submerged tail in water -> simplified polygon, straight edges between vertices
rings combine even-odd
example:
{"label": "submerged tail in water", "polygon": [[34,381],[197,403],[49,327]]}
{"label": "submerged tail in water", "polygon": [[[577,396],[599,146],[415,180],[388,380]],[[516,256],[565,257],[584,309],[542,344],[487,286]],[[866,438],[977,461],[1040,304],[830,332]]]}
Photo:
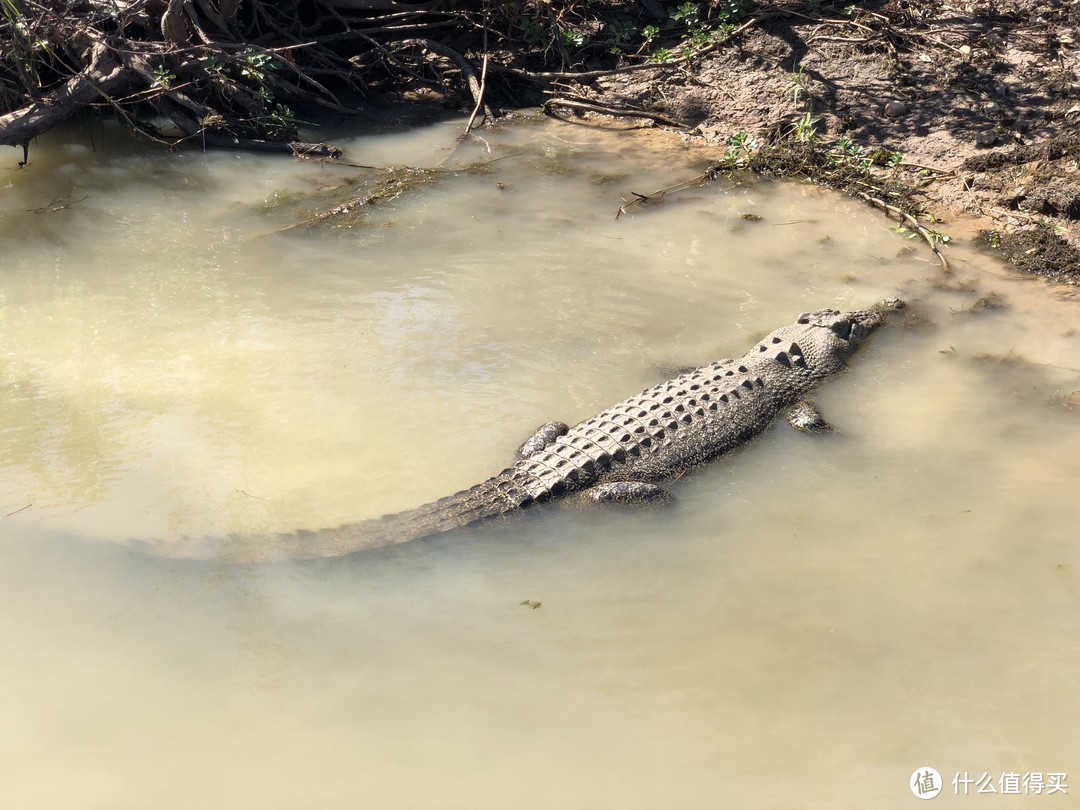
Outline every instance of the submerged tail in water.
{"label": "submerged tail in water", "polygon": [[486,520],[519,511],[550,496],[542,492],[530,493],[525,477],[515,468],[508,468],[499,474],[471,488],[410,510],[369,520],[316,531],[301,531],[273,538],[270,542],[276,548],[268,555],[295,558],[314,558],[342,556],[358,551],[403,543],[474,525]]}
{"label": "submerged tail in water", "polygon": [[209,558],[241,563],[266,563],[281,560],[298,560],[345,556],[352,553],[403,543],[451,531],[524,509],[538,500],[524,490],[521,474],[512,467],[469,489],[410,510],[364,521],[317,530],[301,530],[287,534],[231,535],[224,537],[185,538],[166,542],[135,541],[134,544],[151,550],[155,555],[179,559]]}

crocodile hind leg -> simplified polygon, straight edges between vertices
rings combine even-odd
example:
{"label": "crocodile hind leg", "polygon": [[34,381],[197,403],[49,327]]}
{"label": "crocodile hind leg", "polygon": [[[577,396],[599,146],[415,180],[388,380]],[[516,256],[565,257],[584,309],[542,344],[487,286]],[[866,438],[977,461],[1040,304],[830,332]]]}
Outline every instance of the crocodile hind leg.
{"label": "crocodile hind leg", "polygon": [[797,403],[787,411],[787,420],[792,427],[799,431],[816,433],[821,432],[830,432],[834,430],[833,426],[826,422],[817,407],[811,402],[805,400]]}
{"label": "crocodile hind leg", "polygon": [[520,446],[517,451],[518,458],[525,459],[530,457],[541,451],[569,431],[568,427],[565,423],[552,421],[543,425],[535,431],[533,435]]}
{"label": "crocodile hind leg", "polygon": [[582,495],[587,501],[598,504],[656,505],[673,501],[675,496],[668,490],[656,484],[632,481],[619,481],[596,485],[584,491]]}

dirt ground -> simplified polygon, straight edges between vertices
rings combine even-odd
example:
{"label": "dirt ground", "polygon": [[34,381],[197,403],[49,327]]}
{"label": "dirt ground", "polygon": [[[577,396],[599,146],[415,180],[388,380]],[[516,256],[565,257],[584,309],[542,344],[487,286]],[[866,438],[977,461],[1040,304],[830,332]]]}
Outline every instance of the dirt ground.
{"label": "dirt ground", "polygon": [[870,153],[878,149],[902,152],[905,160],[894,171],[920,189],[917,198],[922,210],[948,220],[951,211],[973,216],[990,246],[1000,249],[1014,266],[1077,285],[1080,279],[1080,2],[919,2],[915,0],[889,0],[880,4],[866,3],[853,15],[786,13],[768,17],[696,63],[669,73],[662,81],[646,72],[600,78],[588,88],[595,98],[645,107],[700,129],[706,139],[723,144],[740,131],[764,140],[794,128],[809,113],[823,142],[846,136]]}

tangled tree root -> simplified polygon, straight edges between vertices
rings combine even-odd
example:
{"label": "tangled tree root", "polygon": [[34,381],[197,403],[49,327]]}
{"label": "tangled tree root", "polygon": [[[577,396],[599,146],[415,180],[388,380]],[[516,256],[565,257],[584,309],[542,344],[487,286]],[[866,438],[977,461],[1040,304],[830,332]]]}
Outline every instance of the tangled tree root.
{"label": "tangled tree root", "polygon": [[[456,71],[476,97],[479,86],[469,60],[455,50],[423,35],[450,22],[457,26],[474,25],[483,16],[466,8],[440,12],[435,2],[410,3],[399,0],[168,0],[154,4],[139,0],[0,0],[0,135],[0,144],[22,147],[25,164],[31,140],[90,106],[109,108],[136,132],[170,144],[189,140],[201,145],[278,151],[305,157],[334,155],[334,149],[300,142],[294,108],[319,107],[341,113],[349,111],[342,94],[366,93],[371,78],[384,80],[405,74],[411,82],[446,87],[450,71]],[[166,135],[162,123],[170,124],[180,135]],[[432,66],[432,54],[446,62]]]}
{"label": "tangled tree root", "polygon": [[[778,12],[769,3],[733,2],[728,10],[707,9],[689,37],[687,26],[667,19],[677,0],[610,0],[600,5],[527,0],[514,4],[475,0],[29,0],[0,0],[0,143],[27,149],[34,138],[91,106],[108,108],[137,132],[168,144],[189,141],[204,146],[263,148],[265,143],[294,144],[281,150],[304,156],[319,152],[298,142],[296,110],[319,107],[341,113],[354,111],[345,99],[374,92],[399,92],[425,86],[467,111],[488,121],[498,114],[499,100],[514,106],[538,103],[555,84],[629,71],[665,72],[682,69]],[[615,111],[662,123],[663,116],[651,110]],[[661,61],[647,52],[662,40],[672,44]],[[564,95],[563,108],[587,102]],[[663,34],[653,43],[661,29],[646,23],[664,22]]]}

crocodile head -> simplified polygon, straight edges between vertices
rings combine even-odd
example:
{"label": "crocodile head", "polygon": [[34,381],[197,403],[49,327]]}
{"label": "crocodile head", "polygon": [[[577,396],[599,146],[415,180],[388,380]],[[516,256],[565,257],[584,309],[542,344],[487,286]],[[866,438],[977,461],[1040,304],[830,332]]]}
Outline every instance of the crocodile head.
{"label": "crocodile head", "polygon": [[800,315],[796,323],[801,333],[799,339],[808,356],[817,355],[822,358],[844,360],[853,353],[858,345],[886,321],[889,314],[905,307],[905,302],[897,298],[888,298],[868,309],[845,312],[825,309]]}

